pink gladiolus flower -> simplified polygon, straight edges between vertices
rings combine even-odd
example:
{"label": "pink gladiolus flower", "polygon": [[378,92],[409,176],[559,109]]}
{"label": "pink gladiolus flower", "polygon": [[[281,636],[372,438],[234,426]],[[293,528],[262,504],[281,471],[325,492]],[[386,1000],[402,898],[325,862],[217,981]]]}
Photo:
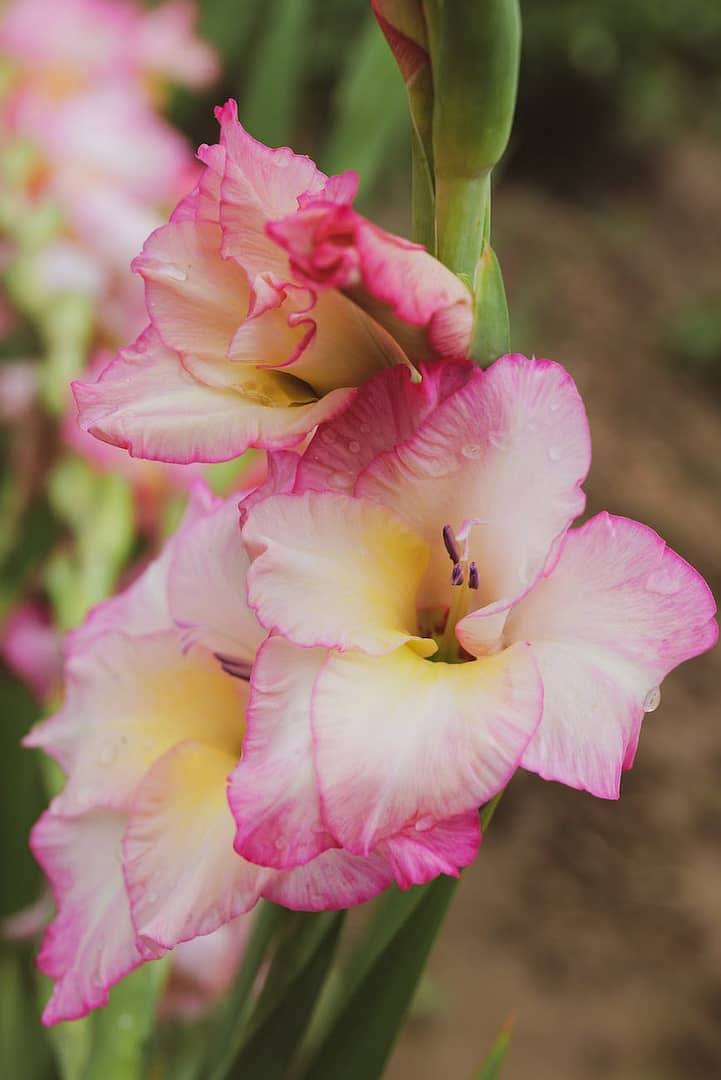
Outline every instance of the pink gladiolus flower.
{"label": "pink gladiolus flower", "polygon": [[[461,816],[419,835],[393,837],[363,858],[328,846],[296,869],[280,870],[253,864],[232,850],[237,826],[226,799],[226,780],[241,756],[251,673],[257,648],[266,635],[244,601],[247,558],[238,532],[236,498],[222,503],[199,487],[181,529],[141,577],[123,593],[92,611],[85,624],[66,638],[66,696],[62,710],[30,732],[25,745],[44,748],[62,765],[67,783],[32,831],[32,849],[49,877],[58,908],[37,962],[56,984],[43,1018],[46,1023],[78,1017],[106,1001],[109,987],[136,966],[196,937],[207,935],[252,908],[260,896],[301,911],[343,908],[372,898],[402,872],[402,884],[428,879],[430,865],[446,870],[452,854],[451,872],[473,860],[480,839],[477,814]],[[275,793],[271,786],[267,802],[271,808]]]}
{"label": "pink gladiolus flower", "polygon": [[[590,439],[583,405],[571,378],[558,365],[514,355],[501,358],[486,373],[469,365],[430,365],[417,386],[402,368],[378,374],[340,418],[319,428],[302,459],[270,454],[269,482],[242,509],[244,541],[252,561],[248,576],[248,601],[271,636],[260,649],[252,684],[244,756],[231,781],[230,800],[239,823],[235,847],[245,855],[270,853],[268,819],[276,844],[300,845],[304,791],[306,821],[315,799],[320,826],[348,851],[372,851],[386,835],[427,827],[478,806],[504,786],[518,765],[602,797],[618,797],[621,771],[632,766],[644,713],[657,705],[658,685],[672,668],[716,642],[715,605],[704,580],[648,527],[604,513],[569,531],[585,502],[581,487],[590,462]],[[251,805],[274,782],[277,810],[263,818]],[[304,748],[306,765],[289,768],[289,747]]]}
{"label": "pink gladiolus flower", "polygon": [[198,151],[205,170],[195,191],[178,205],[169,223],[152,234],[133,266],[144,279],[150,325],[130,349],[123,350],[95,383],[74,386],[82,425],[99,438],[127,449],[132,455],[178,462],[226,460],[253,446],[278,449],[296,444],[317,424],[337,414],[375,370],[435,354],[462,356],[470,339],[471,297],[465,285],[421,248],[374,227],[350,207],[356,181],[350,174],[328,178],[307,159],[286,149],[272,150],[253,140],[239,125],[234,101],[216,111],[221,127],[221,143]]}

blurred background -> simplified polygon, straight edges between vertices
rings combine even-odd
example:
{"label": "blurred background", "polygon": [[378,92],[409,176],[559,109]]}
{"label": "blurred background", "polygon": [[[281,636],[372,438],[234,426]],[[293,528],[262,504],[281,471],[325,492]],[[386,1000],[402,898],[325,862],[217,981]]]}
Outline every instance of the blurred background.
{"label": "blurred background", "polygon": [[[365,0],[200,0],[195,10],[184,4],[142,6],[104,0],[105,18],[78,35],[69,13],[90,0],[50,1],[57,18],[26,17],[40,0],[0,5],[0,634],[5,661],[0,673],[0,1076],[45,1080],[57,1075],[48,1037],[40,1032],[32,954],[43,917],[41,876],[27,849],[27,831],[46,801],[43,766],[17,741],[57,695],[57,630],[72,626],[147,554],[176,519],[186,481],[161,466],[129,466],[121,451],[106,455],[75,432],[66,387],[69,378],[131,341],[142,323],[142,289],[125,268],[145,237],[193,184],[192,147],[217,137],[211,106],[237,96],[241,121],[256,138],[310,154],[325,171],[359,170],[362,210],[397,233],[409,228],[410,149],[403,84]],[[588,512],[604,508],[648,522],[705,575],[718,596],[721,579],[721,8],[717,0],[522,0],[524,36],[519,103],[512,142],[496,181],[493,230],[508,289],[514,349],[558,360],[572,372],[587,403],[594,443]],[[690,663],[668,679],[659,711],[647,718],[635,769],[625,776],[621,802],[608,804],[524,774],[513,779],[475,865],[467,872],[388,1075],[393,1080],[471,1077],[507,1016],[516,1018],[505,1074],[511,1080],[706,1080],[721,1075],[721,754],[718,651]],[[218,489],[235,480],[220,468],[211,479]],[[110,53],[123,77],[108,79]],[[114,55],[125,40],[133,61]],[[46,661],[28,670],[29,653]]]}

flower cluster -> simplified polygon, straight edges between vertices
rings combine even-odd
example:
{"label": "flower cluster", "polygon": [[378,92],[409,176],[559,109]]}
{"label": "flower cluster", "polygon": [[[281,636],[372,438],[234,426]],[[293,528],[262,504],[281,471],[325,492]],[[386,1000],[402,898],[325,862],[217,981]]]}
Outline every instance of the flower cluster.
{"label": "flower cluster", "polygon": [[256,489],[218,501],[198,482],[182,526],[137,582],[96,609],[67,639],[65,704],[25,740],[52,753],[66,773],[66,785],[33,831],[32,846],[53,885],[58,911],[43,944],[39,966],[56,981],[45,1022],[76,1017],[107,1000],[108,988],[132,967],[222,926],[265,898],[301,911],[341,908],[367,900],[395,881],[403,888],[459,871],[473,860],[480,842],[478,808],[503,788],[519,766],[604,798],[617,798],[622,771],[633,764],[644,714],[658,705],[660,683],[672,668],[715,642],[714,602],[701,576],[646,526],[604,512],[572,528],[583,507],[591,444],[585,411],[573,381],[558,364],[508,354],[484,372],[465,358],[473,330],[469,288],[423,249],[383,232],[352,209],[353,176],[324,177],[307,158],[261,146],[244,133],[231,102],[219,111],[221,143],[200,148],[203,171],[195,189],[148,240],[134,267],[144,280],[149,326],[93,382],[75,385],[83,428],[137,456],[182,463],[228,459],[255,445],[268,450],[268,476]]}
{"label": "flower cluster", "polygon": [[[157,103],[169,81],[200,87],[216,75],[217,63],[212,50],[193,35],[194,6],[186,0],[170,0],[148,12],[130,0],[13,0],[0,16],[0,51],[8,66],[0,107],[0,121],[5,159],[0,177],[9,230],[20,247],[36,247],[31,266],[35,292],[45,299],[67,291],[88,295],[96,302],[104,331],[115,340],[125,340],[129,329],[142,318],[142,296],[127,273],[127,265],[150,230],[161,221],[169,200],[179,196],[193,180],[194,164],[184,139],[161,117]],[[38,248],[37,229],[43,220],[47,233]]]}

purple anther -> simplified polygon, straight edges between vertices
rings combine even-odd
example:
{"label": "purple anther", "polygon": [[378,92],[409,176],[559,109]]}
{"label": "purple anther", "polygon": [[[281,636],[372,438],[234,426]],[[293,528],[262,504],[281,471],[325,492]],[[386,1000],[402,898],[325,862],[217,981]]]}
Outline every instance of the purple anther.
{"label": "purple anther", "polygon": [[250,663],[228,655],[220,653],[213,654],[219,662],[223,671],[231,676],[245,681],[249,681],[252,667]]}
{"label": "purple anther", "polygon": [[448,554],[452,561],[456,565],[460,563],[460,555],[455,536],[450,525],[445,525],[442,530],[443,542]]}
{"label": "purple anther", "polygon": [[479,573],[475,561],[472,561],[469,565],[468,571],[469,575],[468,580],[469,588],[475,590],[479,589]]}
{"label": "purple anther", "polygon": [[451,575],[451,585],[456,586],[462,585],[464,581],[464,572],[460,563],[454,563]]}

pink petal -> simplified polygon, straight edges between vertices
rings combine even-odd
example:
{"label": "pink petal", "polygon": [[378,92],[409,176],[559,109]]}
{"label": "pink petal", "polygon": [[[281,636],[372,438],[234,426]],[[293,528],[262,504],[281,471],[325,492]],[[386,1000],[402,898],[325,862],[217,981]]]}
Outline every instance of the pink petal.
{"label": "pink petal", "polygon": [[449,563],[440,535],[446,523],[458,532],[465,521],[476,522],[469,531],[469,558],[477,562],[481,584],[473,599],[479,609],[458,623],[457,638],[472,652],[474,621],[504,607],[532,584],[552,554],[553,545],[585,504],[581,486],[590,462],[590,441],[584,408],[572,379],[556,364],[507,355],[484,372],[474,368],[466,384],[448,398],[425,421],[415,436],[392,452],[373,461],[356,483],[356,495],[385,503],[411,523],[431,546],[431,563],[422,606],[435,607],[447,603]]}
{"label": "pink petal", "polygon": [[200,648],[184,654],[178,632],[169,631],[133,637],[120,633],[106,633],[73,652],[66,665],[66,695],[62,710],[33,729],[23,742],[26,746],[42,748],[60,763],[67,775],[66,787],[53,803],[59,812],[76,814],[96,805],[124,809],[139,781],[155,759],[180,741],[201,737],[219,745],[241,746],[248,684],[224,674],[215,658]]}
{"label": "pink petal", "polygon": [[380,455],[396,448],[411,437],[446,399],[462,387],[475,369],[470,364],[439,363],[420,366],[421,381],[412,381],[410,370],[400,366],[378,373],[364,385],[346,410],[320,428],[313,437],[299,464],[295,491],[302,492],[308,490],[323,490],[339,482],[338,477],[345,477],[347,490],[352,490],[358,476]]}
{"label": "pink petal", "polygon": [[567,535],[556,564],[511,612],[505,628],[505,640],[530,640],[544,682],[544,714],[540,728],[524,754],[523,765],[548,779],[555,779],[603,797],[617,798],[622,767],[631,767],[647,696],[677,664],[710,648],[717,640],[714,599],[702,577],[645,525],[602,513]]}
{"label": "pink petal", "polygon": [[366,856],[358,856],[342,850],[328,850],[304,866],[274,874],[264,890],[265,898],[292,910],[315,911],[340,910],[366,902],[385,889],[393,880],[389,862],[381,855],[376,853]]}
{"label": "pink petal", "polygon": [[169,602],[172,615],[178,625],[185,630],[184,639],[197,641],[213,652],[225,655],[251,665],[259,646],[266,635],[245,603],[246,579],[249,562],[240,534],[236,496],[229,498],[176,537],[169,574]]}
{"label": "pink petal", "polygon": [[343,847],[364,855],[386,838],[413,827],[423,829],[477,808],[507,783],[540,720],[542,693],[535,665],[527,646],[520,645],[479,661],[451,665],[426,661],[406,646],[385,657],[331,653],[314,686],[313,727],[322,809],[325,821]]}
{"label": "pink petal", "polygon": [[51,623],[48,614],[38,605],[27,600],[11,610],[4,624],[0,638],[0,654],[13,672],[26,683],[39,701],[45,701],[62,683],[62,650],[59,632]]}
{"label": "pink petal", "polygon": [[242,758],[231,776],[228,797],[236,823],[235,849],[246,858],[261,865],[282,868],[302,865],[335,844],[320,818],[320,806],[313,760],[310,709],[311,695],[315,678],[327,655],[325,650],[299,648],[277,637],[270,637],[260,649],[253,669]]}
{"label": "pink petal", "polygon": [[[424,360],[430,354],[449,359],[461,359],[467,355],[472,334],[472,299],[470,291],[462,281],[420,246],[377,228],[346,204],[324,201],[319,197],[317,201],[305,200],[303,209],[267,225],[268,233],[289,255],[291,268],[298,279],[314,287],[340,289],[393,335],[412,359]],[[422,327],[422,334],[409,332],[408,327]]]}
{"label": "pink petal", "polygon": [[248,576],[248,602],[266,629],[279,632],[296,644],[311,647],[358,648],[379,656],[412,639],[424,650],[435,652],[435,644],[416,637],[415,598],[428,560],[425,544],[382,507],[343,495],[310,492],[302,495],[275,495],[249,510],[242,536],[253,561]]}
{"label": "pink petal", "polygon": [[79,817],[67,818],[48,810],[31,831],[31,845],[35,856],[50,880],[58,912],[47,931],[38,960],[38,968],[55,980],[55,988],[43,1014],[43,1023],[48,1025],[85,1016],[93,1008],[108,1003],[108,989],[143,961],[160,955],[161,951],[136,944],[120,863],[120,842],[124,825],[123,815],[107,810],[94,810]]}
{"label": "pink petal", "polygon": [[73,385],[81,426],[99,438],[127,449],[133,456],[180,463],[223,461],[239,456],[251,445],[278,448],[296,443],[318,423],[333,416],[350,400],[353,391],[339,391],[325,396],[322,401],[308,400],[307,390],[284,373],[251,372],[251,379],[260,386],[262,394],[244,392],[242,365],[238,365],[238,387],[213,387],[197,380],[186,370],[176,353],[164,347],[153,330],[147,330],[133,347],[122,351],[94,384],[77,382]]}
{"label": "pink petal", "polygon": [[134,796],[123,841],[123,866],[135,929],[141,941],[167,948],[212,931],[254,906],[268,874],[233,853],[233,821],[226,801],[226,778],[236,761],[233,754],[202,742],[189,740],[173,747],[156,762],[143,778]]}
{"label": "pink petal", "polygon": [[142,253],[134,260],[133,268],[145,280],[146,302],[153,325],[166,346],[183,354],[222,358],[228,353],[232,339],[248,310],[249,292],[247,276],[234,263],[223,259],[220,254],[221,233],[219,227],[209,222],[177,221],[157,229],[146,242]]}
{"label": "pink petal", "polygon": [[377,851],[389,859],[396,881],[404,890],[415,884],[424,884],[434,879],[440,874],[456,877],[460,877],[460,869],[471,864],[477,855],[481,840],[479,814],[476,810],[438,823],[418,821],[395,836],[391,836],[379,844]]}

